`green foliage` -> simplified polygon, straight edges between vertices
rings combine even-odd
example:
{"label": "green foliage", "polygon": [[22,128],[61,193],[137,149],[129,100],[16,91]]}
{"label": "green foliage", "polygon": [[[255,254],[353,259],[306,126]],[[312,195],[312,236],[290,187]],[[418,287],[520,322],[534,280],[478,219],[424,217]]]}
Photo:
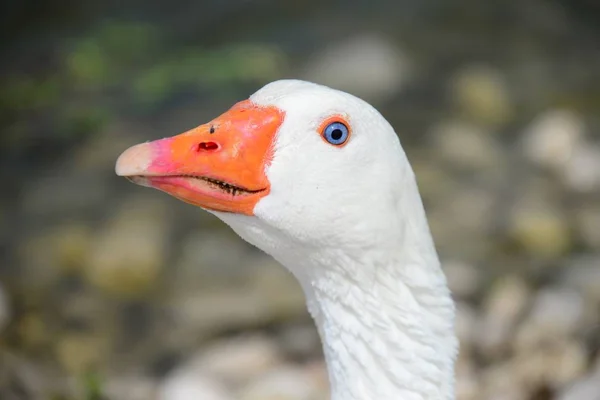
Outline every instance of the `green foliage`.
{"label": "green foliage", "polygon": [[149,59],[153,53],[157,44],[157,33],[151,26],[133,23],[112,23],[104,25],[89,35],[76,41],[66,56],[66,64],[67,74],[76,84],[85,88],[98,88],[108,85],[118,84],[125,76],[128,69]]}
{"label": "green foliage", "polygon": [[93,372],[89,372],[83,377],[84,393],[84,400],[100,400],[104,399],[102,392],[102,381],[100,377],[97,373]]}
{"label": "green foliage", "polygon": [[44,71],[45,76],[21,74],[8,76],[0,81],[3,89],[0,93],[0,122],[5,133],[2,143],[10,148],[25,146],[29,139],[39,134],[39,123],[48,124],[55,128],[53,134],[62,140],[66,138],[79,138],[97,130],[117,114],[123,112],[155,112],[179,93],[191,93],[209,90],[217,92],[235,84],[247,82],[256,82],[260,84],[280,76],[284,64],[282,54],[273,48],[251,44],[227,46],[215,50],[192,46],[179,47],[154,26],[133,22],[111,21],[91,29],[79,38],[64,40],[63,63],[54,71]]}
{"label": "green foliage", "polygon": [[57,134],[58,136],[67,137],[76,137],[96,131],[106,124],[110,119],[110,112],[100,107],[89,108],[85,107],[69,107],[62,110],[61,119],[56,123],[59,128]]}
{"label": "green foliage", "polygon": [[13,76],[4,83],[3,89],[0,93],[0,109],[5,110],[26,111],[38,109],[50,106],[58,100],[60,96],[60,87],[57,78],[50,78],[38,80],[29,76],[22,75],[20,76]]}
{"label": "green foliage", "polygon": [[190,49],[167,58],[139,72],[133,79],[131,85],[131,92],[135,103],[141,105],[153,105],[165,100],[176,91],[185,89],[194,91],[204,87],[219,87],[241,81],[265,81],[279,75],[283,64],[282,56],[274,49],[256,46],[235,46],[212,51],[197,49]]}

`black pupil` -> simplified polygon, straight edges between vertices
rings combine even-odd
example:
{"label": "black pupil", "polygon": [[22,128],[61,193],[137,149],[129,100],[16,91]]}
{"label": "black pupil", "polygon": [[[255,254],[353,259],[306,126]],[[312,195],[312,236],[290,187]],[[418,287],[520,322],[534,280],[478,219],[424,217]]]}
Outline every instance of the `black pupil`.
{"label": "black pupil", "polygon": [[342,130],[338,128],[335,128],[331,133],[331,138],[336,141],[340,140],[342,138],[343,134]]}

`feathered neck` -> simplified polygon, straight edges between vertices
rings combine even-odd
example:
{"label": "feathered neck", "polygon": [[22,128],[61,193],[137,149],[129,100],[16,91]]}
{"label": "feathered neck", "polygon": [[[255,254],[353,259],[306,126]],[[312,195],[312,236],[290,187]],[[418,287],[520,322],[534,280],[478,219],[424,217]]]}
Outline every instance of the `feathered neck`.
{"label": "feathered neck", "polygon": [[220,215],[239,235],[271,255],[294,274],[304,289],[309,310],[315,321],[321,337],[328,368],[333,400],[450,400],[454,399],[454,366],[458,345],[454,330],[454,306],[438,259],[414,177],[411,173],[405,181],[394,210],[386,210],[390,226],[380,225],[365,233],[364,241],[349,243],[345,246],[317,246],[298,243],[285,237],[285,233],[269,224],[250,218],[227,215]]}
{"label": "feathered neck", "polygon": [[423,265],[403,259],[401,254],[391,255],[387,252],[370,251],[359,254],[349,254],[333,250],[310,258],[310,266],[304,264],[303,268],[317,269],[321,272],[313,275],[310,280],[300,279],[306,295],[308,307],[319,329],[328,366],[333,400],[402,400],[406,399],[449,400],[454,398],[454,362],[457,346],[453,329],[454,309],[444,278],[437,265]]}

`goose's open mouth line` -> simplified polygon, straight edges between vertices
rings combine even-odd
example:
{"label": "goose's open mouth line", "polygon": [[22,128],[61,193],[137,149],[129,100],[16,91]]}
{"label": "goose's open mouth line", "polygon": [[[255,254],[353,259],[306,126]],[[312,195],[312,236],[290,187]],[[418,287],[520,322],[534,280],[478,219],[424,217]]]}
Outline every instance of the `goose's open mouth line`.
{"label": "goose's open mouth line", "polygon": [[256,189],[251,189],[243,187],[221,180],[198,175],[182,174],[178,174],[176,175],[135,175],[126,177],[132,182],[140,184],[156,182],[161,183],[174,182],[178,180],[192,181],[198,181],[211,187],[217,189],[234,196],[242,194],[253,194],[262,192],[266,190],[266,188]]}

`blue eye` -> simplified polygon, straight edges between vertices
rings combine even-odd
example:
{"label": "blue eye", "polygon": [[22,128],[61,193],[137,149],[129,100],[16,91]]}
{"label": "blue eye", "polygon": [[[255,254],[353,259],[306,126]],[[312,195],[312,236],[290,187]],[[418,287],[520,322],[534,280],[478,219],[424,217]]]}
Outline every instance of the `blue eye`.
{"label": "blue eye", "polygon": [[328,143],[338,146],[344,144],[347,140],[349,136],[349,131],[348,127],[344,124],[340,122],[333,122],[326,126],[323,132],[323,136]]}

